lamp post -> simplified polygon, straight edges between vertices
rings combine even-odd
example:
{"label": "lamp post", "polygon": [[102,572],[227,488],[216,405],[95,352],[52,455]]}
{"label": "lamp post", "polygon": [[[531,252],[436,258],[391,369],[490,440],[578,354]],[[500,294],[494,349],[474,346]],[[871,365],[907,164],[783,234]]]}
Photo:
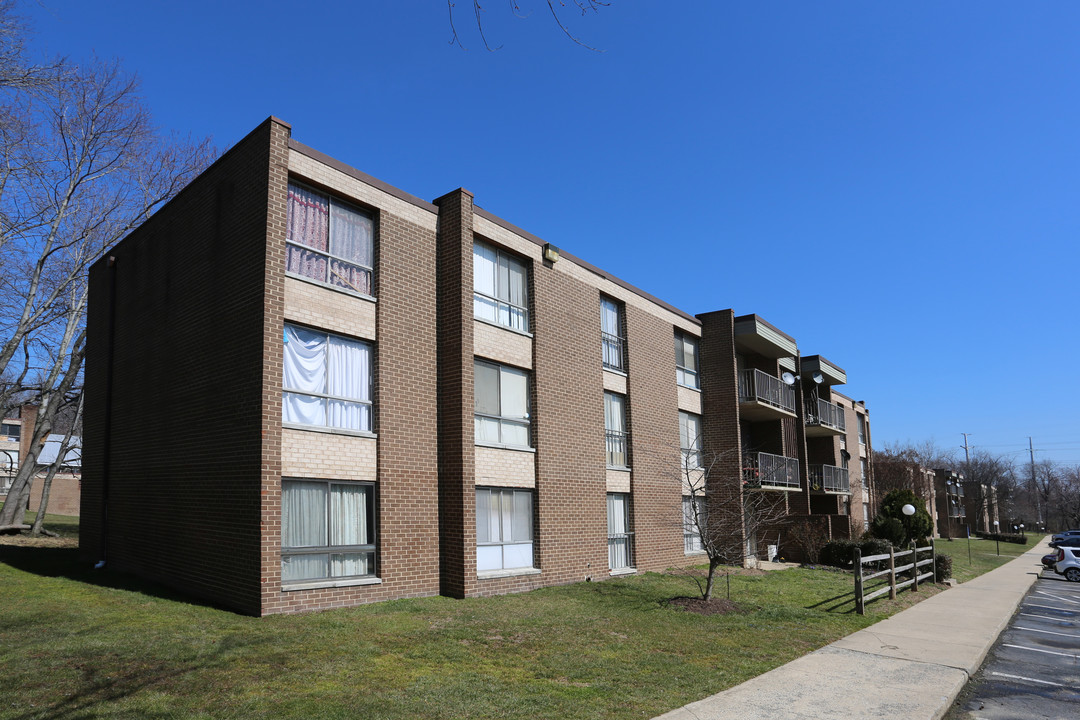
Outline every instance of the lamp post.
{"label": "lamp post", "polygon": [[997,554],[999,557],[1000,553],[999,528],[999,520],[994,520],[993,524],[995,528],[995,539],[997,546]]}

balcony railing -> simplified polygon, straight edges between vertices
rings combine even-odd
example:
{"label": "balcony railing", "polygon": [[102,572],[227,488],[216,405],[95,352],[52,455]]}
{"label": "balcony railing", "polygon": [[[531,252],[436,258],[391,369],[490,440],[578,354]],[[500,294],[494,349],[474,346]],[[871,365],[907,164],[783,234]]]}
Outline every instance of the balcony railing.
{"label": "balcony railing", "polygon": [[785,384],[779,379],[760,370],[754,369],[743,371],[740,376],[739,387],[740,402],[759,402],[791,414],[795,414],[795,394],[793,388]]}
{"label": "balcony railing", "polygon": [[602,342],[603,364],[604,368],[621,372],[625,372],[624,338],[604,332],[602,332]]}
{"label": "balcony railing", "polygon": [[821,490],[827,493],[850,494],[849,473],[847,469],[840,467],[828,465],[812,465],[808,468],[812,488]]}
{"label": "balcony railing", "polygon": [[842,432],[846,431],[846,424],[843,409],[838,405],[819,398],[815,404],[807,403],[806,425],[812,427],[823,427]]}
{"label": "balcony railing", "polygon": [[609,569],[616,570],[630,568],[634,568],[633,545],[633,532],[611,534],[608,536],[609,556]]}
{"label": "balcony railing", "polygon": [[607,465],[611,467],[622,468],[628,467],[627,446],[627,434],[624,432],[607,430],[606,438]]}
{"label": "balcony railing", "polygon": [[761,452],[748,454],[744,458],[744,485],[749,488],[770,489],[800,489],[799,468],[799,463],[797,459]]}

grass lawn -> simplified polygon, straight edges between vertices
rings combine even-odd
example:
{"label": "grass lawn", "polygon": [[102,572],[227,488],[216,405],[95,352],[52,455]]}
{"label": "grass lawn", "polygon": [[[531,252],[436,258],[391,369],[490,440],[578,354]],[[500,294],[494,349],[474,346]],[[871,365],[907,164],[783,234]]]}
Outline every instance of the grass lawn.
{"label": "grass lawn", "polygon": [[254,619],[194,603],[153,585],[107,571],[94,572],[78,561],[73,539],[51,539],[52,545],[29,545],[23,537],[0,546],[0,718],[148,718],[249,717],[314,718],[647,718],[735,685],[881,619],[937,591],[935,586],[870,604],[862,618],[853,612],[852,574],[799,568],[773,572],[742,571],[732,577],[731,596],[742,612],[705,616],[668,607],[670,599],[694,594],[694,582],[682,575],[649,574],[486,599],[454,600],[440,597],[399,601],[311,614]]}
{"label": "grass lawn", "polygon": [[[939,539],[935,542],[938,553],[947,554],[953,556],[953,576],[959,582],[964,582],[995,568],[1022,554],[1040,542],[1045,536],[1041,535],[1027,535],[1026,545],[971,538],[970,543],[970,562],[968,553],[969,547],[967,539],[957,539],[951,540]],[[1000,555],[997,554],[1000,547]]]}

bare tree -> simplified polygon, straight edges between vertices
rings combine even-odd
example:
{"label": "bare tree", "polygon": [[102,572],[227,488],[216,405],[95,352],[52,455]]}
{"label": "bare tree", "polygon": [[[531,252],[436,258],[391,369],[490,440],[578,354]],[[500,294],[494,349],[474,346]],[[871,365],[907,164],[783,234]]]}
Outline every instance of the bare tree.
{"label": "bare tree", "polygon": [[[739,465],[740,452],[736,451],[712,454],[697,451],[696,447],[683,451],[683,461],[679,480],[682,485],[684,500],[681,522],[688,547],[702,551],[708,559],[708,572],[704,580],[694,576],[703,600],[711,600],[717,573],[721,567],[742,567],[755,553],[756,544],[766,531],[777,530],[789,521],[783,493],[749,489],[744,490],[745,479]],[[728,584],[727,593],[730,598],[730,572],[725,572]],[[759,483],[768,485],[769,478],[758,478]]]}
{"label": "bare tree", "polygon": [[208,142],[192,142],[162,135],[153,124],[138,92],[137,79],[121,71],[118,63],[95,61],[80,67],[62,63],[53,68],[49,83],[0,87],[0,147],[0,355],[0,407],[7,407],[13,398],[30,393],[40,407],[33,428],[24,428],[31,440],[0,514],[0,526],[21,526],[36,471],[41,444],[52,430],[59,408],[77,398],[85,349],[85,312],[88,295],[87,270],[101,255],[179,191],[207,165],[213,152]]}
{"label": "bare tree", "polygon": [[57,63],[34,64],[27,57],[25,38],[28,32],[25,22],[15,11],[15,0],[0,0],[0,88],[25,88],[41,86],[49,82]]}
{"label": "bare tree", "polygon": [[[561,13],[571,5],[582,15],[598,12],[602,8],[612,4],[603,0],[545,0],[548,10],[559,29],[574,43],[594,51],[603,52],[585,43],[572,33],[564,21]],[[502,45],[491,47],[485,34],[483,14],[485,11],[479,0],[472,0],[473,17],[477,30],[486,49],[491,52],[501,49]],[[466,50],[461,40],[455,24],[455,12],[458,4],[452,0],[447,0],[450,27],[452,34],[450,45],[457,44],[461,49]],[[528,17],[517,0],[510,0],[510,9],[515,16],[522,18]]]}
{"label": "bare tree", "polygon": [[1061,529],[1074,528],[1080,527],[1080,465],[1064,468],[1060,472],[1059,496],[1058,503],[1062,522]]}

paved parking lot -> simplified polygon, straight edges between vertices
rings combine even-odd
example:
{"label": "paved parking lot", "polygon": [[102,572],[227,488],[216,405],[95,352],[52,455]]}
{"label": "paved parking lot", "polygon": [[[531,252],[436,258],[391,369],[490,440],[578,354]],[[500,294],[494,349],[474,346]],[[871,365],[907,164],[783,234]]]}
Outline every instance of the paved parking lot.
{"label": "paved parking lot", "polygon": [[947,716],[947,720],[1039,718],[1080,718],[1080,583],[1071,583],[1051,571],[1044,571],[1023,600],[1016,614],[991,651],[981,669],[963,690]]}

